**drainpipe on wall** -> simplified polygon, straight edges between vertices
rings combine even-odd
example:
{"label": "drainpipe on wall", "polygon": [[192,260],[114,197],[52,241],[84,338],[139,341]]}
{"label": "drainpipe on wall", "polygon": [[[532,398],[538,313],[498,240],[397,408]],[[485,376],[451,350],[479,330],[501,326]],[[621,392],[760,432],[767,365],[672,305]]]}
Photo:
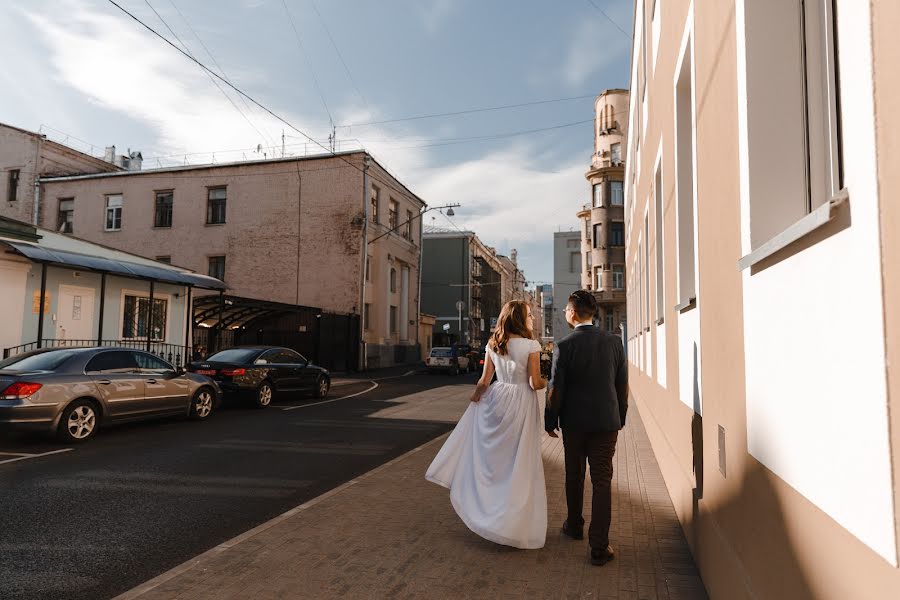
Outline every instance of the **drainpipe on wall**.
{"label": "drainpipe on wall", "polygon": [[33,171],[34,197],[32,211],[32,224],[37,227],[41,226],[39,220],[40,210],[40,162],[41,150],[44,139],[44,136],[39,136],[36,148]]}
{"label": "drainpipe on wall", "polygon": [[363,177],[363,212],[364,216],[363,233],[361,249],[360,292],[359,313],[360,317],[359,330],[360,334],[359,345],[359,354],[358,365],[360,370],[365,371],[367,367],[366,344],[364,339],[365,331],[365,296],[366,280],[365,275],[368,256],[368,231],[369,213],[368,190],[369,185],[368,176],[368,170],[370,166],[369,155],[365,154],[364,160]]}
{"label": "drainpipe on wall", "polygon": [[424,247],[423,228],[423,212],[426,206],[420,207],[419,220],[419,246],[417,274],[416,321],[415,327],[416,335],[416,343],[419,348],[421,358],[422,350],[420,337],[421,319],[421,293],[422,271]]}

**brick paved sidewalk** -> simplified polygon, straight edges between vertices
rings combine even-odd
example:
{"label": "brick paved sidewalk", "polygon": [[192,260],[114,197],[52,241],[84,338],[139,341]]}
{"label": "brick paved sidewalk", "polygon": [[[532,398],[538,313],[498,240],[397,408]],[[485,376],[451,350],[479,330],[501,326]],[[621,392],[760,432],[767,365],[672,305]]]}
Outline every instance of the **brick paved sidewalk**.
{"label": "brick paved sidewalk", "polygon": [[[198,557],[119,597],[146,600],[168,599],[409,598],[565,598],[673,600],[706,598],[637,410],[631,410],[627,427],[620,436],[615,464],[611,542],[617,553],[616,559],[602,568],[589,565],[587,541],[573,542],[558,532],[566,513],[561,441],[546,437],[543,448],[550,514],[547,544],[542,550],[523,551],[493,544],[471,533],[453,513],[446,489],[424,481],[424,473],[446,435]],[[390,409],[392,418],[427,418],[428,403]],[[590,508],[590,484],[584,507]],[[457,400],[457,413],[466,406]],[[446,419],[446,401],[441,410]]]}

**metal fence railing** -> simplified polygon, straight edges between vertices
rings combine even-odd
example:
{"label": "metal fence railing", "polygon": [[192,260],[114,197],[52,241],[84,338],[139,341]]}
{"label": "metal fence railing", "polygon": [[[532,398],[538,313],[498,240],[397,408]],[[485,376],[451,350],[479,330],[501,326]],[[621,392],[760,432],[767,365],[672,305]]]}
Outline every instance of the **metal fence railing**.
{"label": "metal fence railing", "polygon": [[[101,340],[99,344],[96,340],[48,339],[42,339],[41,348],[74,347],[122,347],[147,351],[147,340]],[[158,342],[150,342],[150,352],[176,366],[185,366],[186,348],[180,345]],[[3,349],[3,359],[39,348],[38,341]]]}

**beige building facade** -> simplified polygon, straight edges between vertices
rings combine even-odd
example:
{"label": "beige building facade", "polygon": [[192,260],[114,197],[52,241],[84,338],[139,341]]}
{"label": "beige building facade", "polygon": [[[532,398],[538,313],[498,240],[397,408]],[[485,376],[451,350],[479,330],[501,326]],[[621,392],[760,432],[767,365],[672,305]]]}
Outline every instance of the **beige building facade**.
{"label": "beige building facade", "polygon": [[[119,171],[123,169],[109,162],[89,155],[49,139],[44,135],[0,123],[0,215],[36,225],[46,223],[40,201],[38,182],[40,178],[78,174]],[[45,225],[54,230],[58,229],[56,221]]]}
{"label": "beige building facade", "polygon": [[[227,283],[232,304],[244,299],[273,303],[282,307],[299,306],[358,318],[356,338],[362,342],[359,367],[375,367],[417,361],[419,354],[419,276],[423,201],[405,187],[366,152],[352,152],[335,155],[46,178],[41,179],[42,221],[52,227],[66,218],[71,222],[70,231],[80,238],[219,277]],[[281,325],[314,337],[317,324],[304,322]],[[236,316],[228,326],[238,331],[246,323]],[[351,334],[344,325],[336,330],[342,338]],[[207,313],[216,317],[214,304]]]}
{"label": "beige building facade", "polygon": [[[629,360],[632,399],[641,413],[675,507],[712,599],[882,599],[900,597],[898,514],[900,510],[900,274],[900,202],[900,116],[898,5],[894,1],[812,0],[636,0],[625,180]],[[843,312],[839,297],[852,297],[852,311]]]}
{"label": "beige building facade", "polygon": [[611,89],[603,92],[595,99],[594,148],[590,167],[585,176],[590,186],[591,200],[576,214],[581,222],[583,259],[582,264],[581,285],[583,289],[591,290],[597,301],[600,309],[598,316],[600,326],[607,331],[621,333],[622,324],[626,321],[625,296],[625,265],[624,175],[625,167],[624,155],[628,130],[628,118],[629,95],[627,90]]}

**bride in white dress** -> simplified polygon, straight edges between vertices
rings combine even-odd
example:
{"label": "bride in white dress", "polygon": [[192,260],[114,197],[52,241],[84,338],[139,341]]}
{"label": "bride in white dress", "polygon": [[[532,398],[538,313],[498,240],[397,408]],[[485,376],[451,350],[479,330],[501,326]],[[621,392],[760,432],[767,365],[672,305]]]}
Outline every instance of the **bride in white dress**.
{"label": "bride in white dress", "polygon": [[[547,502],[541,451],[543,428],[543,407],[536,391],[545,388],[548,382],[540,375],[540,343],[533,339],[531,308],[522,301],[510,301],[502,308],[495,331],[487,345],[484,371],[465,413],[426,472],[426,479],[450,489],[452,507],[469,529],[486,539],[500,544],[526,549],[544,547],[547,527]],[[497,382],[489,384],[496,371]]]}

